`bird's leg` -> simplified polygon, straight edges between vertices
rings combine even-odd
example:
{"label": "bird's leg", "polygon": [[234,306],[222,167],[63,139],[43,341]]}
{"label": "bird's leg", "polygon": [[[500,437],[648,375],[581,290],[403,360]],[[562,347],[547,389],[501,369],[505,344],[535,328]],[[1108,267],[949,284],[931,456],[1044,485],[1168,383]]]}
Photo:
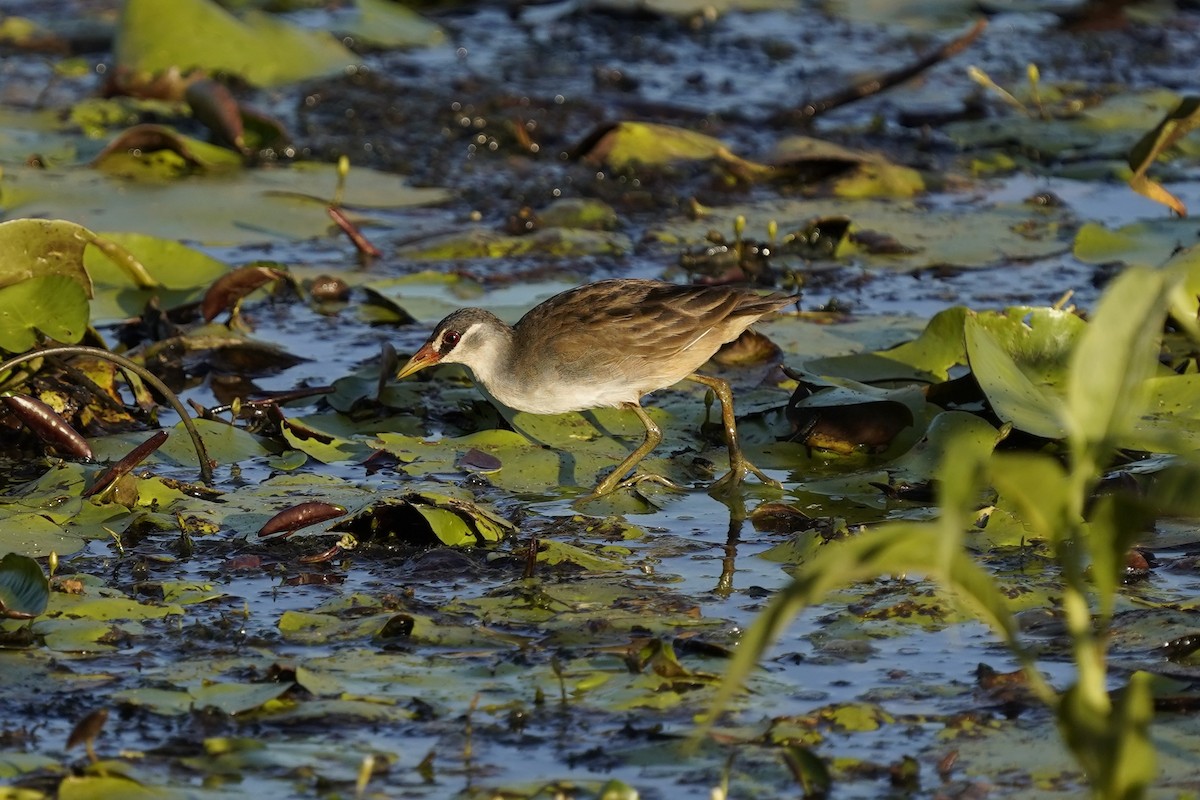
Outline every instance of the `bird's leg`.
{"label": "bird's leg", "polygon": [[731,387],[725,380],[693,372],[688,378],[707,386],[715,393],[722,406],[722,420],[725,432],[729,454],[730,472],[712,485],[709,490],[710,494],[721,495],[729,492],[739,486],[748,474],[753,474],[765,484],[778,488],[782,488],[780,483],[769,477],[747,460],[742,452],[738,442]]}
{"label": "bird's leg", "polygon": [[631,403],[620,406],[635,412],[645,427],[646,431],[645,440],[602,481],[597,485],[591,494],[583,498],[578,502],[585,502],[610,493],[619,487],[625,488],[646,480],[654,480],[676,488],[670,481],[660,476],[636,476],[628,481],[622,482],[623,477],[662,441],[662,431],[639,404]]}

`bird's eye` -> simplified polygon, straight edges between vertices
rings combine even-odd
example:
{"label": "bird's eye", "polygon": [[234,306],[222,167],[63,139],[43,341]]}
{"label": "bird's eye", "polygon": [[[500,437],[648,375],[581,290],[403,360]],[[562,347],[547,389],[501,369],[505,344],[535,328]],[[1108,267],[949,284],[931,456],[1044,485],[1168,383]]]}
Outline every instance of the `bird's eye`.
{"label": "bird's eye", "polygon": [[460,342],[461,335],[458,331],[450,330],[443,335],[442,341],[443,347],[447,349],[452,348]]}

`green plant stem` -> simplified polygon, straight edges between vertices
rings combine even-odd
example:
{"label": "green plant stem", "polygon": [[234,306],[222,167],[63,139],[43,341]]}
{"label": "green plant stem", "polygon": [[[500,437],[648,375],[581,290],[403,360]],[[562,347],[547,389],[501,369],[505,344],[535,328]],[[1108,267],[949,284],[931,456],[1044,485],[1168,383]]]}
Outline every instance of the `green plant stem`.
{"label": "green plant stem", "polygon": [[1089,584],[1086,573],[1085,557],[1092,547],[1083,523],[1085,512],[1084,505],[1100,475],[1100,469],[1096,443],[1072,437],[1073,458],[1068,475],[1070,490],[1068,497],[1071,525],[1064,538],[1058,541],[1059,559],[1064,571],[1065,586],[1063,605],[1073,645],[1073,653],[1077,668],[1078,683],[1085,703],[1097,713],[1107,717],[1113,710],[1107,687],[1106,649],[1096,633],[1096,623],[1088,600]]}
{"label": "green plant stem", "polygon": [[15,356],[0,363],[0,375],[16,366],[42,357],[79,355],[90,356],[115,363],[122,369],[134,373],[153,388],[157,390],[179,416],[191,440],[198,459],[201,482],[210,486],[213,480],[212,463],[209,458],[203,441],[191,417],[177,395],[173,392],[156,376],[144,367],[124,357],[99,348],[81,345],[68,345],[48,348]]}

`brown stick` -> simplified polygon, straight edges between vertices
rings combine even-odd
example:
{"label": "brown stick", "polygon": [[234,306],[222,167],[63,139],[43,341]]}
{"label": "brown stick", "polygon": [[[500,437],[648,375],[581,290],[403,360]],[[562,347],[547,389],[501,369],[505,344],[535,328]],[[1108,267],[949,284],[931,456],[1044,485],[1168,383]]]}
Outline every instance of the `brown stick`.
{"label": "brown stick", "polygon": [[329,206],[326,211],[334,221],[348,236],[359,252],[371,257],[378,257],[383,255],[340,210],[333,206]]}
{"label": "brown stick", "polygon": [[875,94],[909,80],[930,68],[960,53],[976,40],[988,25],[986,19],[980,19],[969,31],[910,64],[893,71],[878,75],[856,85],[843,88],[821,98],[805,102],[801,106],[775,113],[770,120],[777,124],[792,124],[803,123],[831,110]]}

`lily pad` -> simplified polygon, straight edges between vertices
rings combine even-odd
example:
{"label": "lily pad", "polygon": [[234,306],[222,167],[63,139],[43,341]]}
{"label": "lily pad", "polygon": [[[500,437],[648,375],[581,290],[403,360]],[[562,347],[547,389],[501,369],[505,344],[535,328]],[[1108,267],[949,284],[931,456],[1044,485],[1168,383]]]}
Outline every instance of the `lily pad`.
{"label": "lily pad", "polygon": [[[812,200],[779,200],[712,209],[699,219],[675,219],[649,230],[646,238],[674,248],[704,245],[710,230],[733,230],[738,217],[744,217],[746,238],[770,241],[768,229],[775,222],[781,236],[790,230],[804,230],[811,220],[838,214],[851,220],[849,241],[837,250],[837,261],[878,269],[913,270],[934,267],[974,268],[1039,258],[1069,251],[1073,223],[1067,209],[1036,207],[1020,204],[996,204],[989,207],[973,206],[968,210],[930,210],[911,202],[838,199]],[[884,233],[904,245],[905,250],[878,254],[853,243],[857,230]],[[783,264],[791,260],[799,266],[805,262],[801,256],[789,256],[784,245],[776,256]]]}
{"label": "lily pad", "polygon": [[155,0],[129,0],[124,5],[115,45],[115,58],[118,66],[134,71],[157,72],[175,68],[185,72],[195,68],[236,74],[253,84],[266,87],[332,74],[356,63],[356,57],[327,32],[302,29],[268,14],[249,10],[239,19],[209,0],[172,0],[169,10]]}
{"label": "lily pad", "polygon": [[615,170],[627,170],[642,167],[661,167],[676,162],[717,160],[740,166],[749,171],[765,175],[771,171],[768,167],[744,161],[733,154],[726,144],[716,138],[687,129],[655,123],[624,121],[614,124],[604,125],[591,132],[578,147],[582,158],[591,163],[600,164]]}
{"label": "lily pad", "polygon": [[775,145],[770,161],[779,168],[804,174],[811,171],[819,175],[832,171],[836,173],[829,181],[834,195],[849,198],[894,197],[910,197],[925,191],[925,181],[917,170],[894,163],[881,154],[858,151],[823,140],[805,136],[794,136],[783,139]]}
{"label": "lily pad", "polygon": [[[968,148],[982,148],[1006,145],[1019,149],[1021,154],[1041,161],[1071,164],[1089,158],[1103,163],[1111,161],[1126,169],[1126,155],[1146,133],[1148,121],[1163,116],[1179,104],[1179,95],[1168,90],[1155,89],[1114,95],[1074,113],[1051,119],[1044,119],[1036,115],[1011,115],[1001,118],[956,122],[945,126],[944,131],[961,146]],[[1111,164],[1106,171],[1115,172]]]}
{"label": "lily pad", "polygon": [[398,255],[406,258],[426,260],[454,260],[470,258],[515,258],[524,256],[564,258],[605,255],[619,256],[632,251],[632,242],[625,234],[600,230],[548,228],[523,236],[510,235],[483,228],[474,228],[461,232],[457,232],[427,239],[400,249]]}
{"label": "lily pad", "polygon": [[1016,427],[1039,436],[1056,439],[1064,436],[1063,411],[1064,407],[1061,396],[1037,384],[1021,368],[996,337],[974,318],[969,318],[965,326],[967,349],[973,373],[1000,420],[1012,422]]}
{"label": "lily pad", "polygon": [[89,317],[89,308],[86,293],[73,278],[61,275],[45,275],[0,288],[0,348],[14,354],[32,350],[39,340],[39,333],[58,342],[70,344],[80,341],[86,331]]}
{"label": "lily pad", "polygon": [[0,224],[0,251],[4,254],[0,262],[0,287],[7,287],[35,277],[60,276],[69,278],[77,283],[87,297],[92,296],[92,282],[84,265],[84,251],[92,237],[91,232],[75,222],[47,219],[14,219]]}
{"label": "lily pad", "polygon": [[54,552],[61,556],[69,555],[82,549],[85,543],[82,537],[65,531],[62,526],[39,513],[32,513],[14,506],[0,506],[0,550],[30,557],[44,557]]}
{"label": "lily pad", "polygon": [[907,380],[930,382],[947,380],[950,368],[966,362],[966,354],[963,342],[963,324],[969,312],[965,307],[957,306],[939,312],[932,317],[918,337],[885,350],[816,359],[805,362],[805,369],[818,374],[832,375],[864,382]]}
{"label": "lily pad", "polygon": [[1191,219],[1161,219],[1134,222],[1114,230],[1095,222],[1085,223],[1077,233],[1073,248],[1074,256],[1085,263],[1099,264],[1120,262],[1130,266],[1160,266],[1179,250],[1200,244],[1200,224]]}
{"label": "lily pad", "polygon": [[84,254],[84,263],[98,290],[91,306],[93,319],[98,321],[124,318],[140,313],[150,297],[157,297],[162,307],[169,308],[198,299],[208,285],[228,271],[226,264],[200,251],[175,241],[137,233],[107,232],[99,235],[103,240],[113,243],[132,255],[158,285],[154,287],[140,286],[127,270],[96,248],[89,248]]}
{"label": "lily pad", "polygon": [[[6,210],[27,216],[66,217],[93,228],[143,233],[164,239],[233,245],[313,238],[330,234],[335,228],[327,213],[338,178],[334,165],[298,164],[287,167],[254,169],[215,175],[195,175],[156,184],[129,183],[91,170],[33,170],[22,167],[6,167],[4,176],[9,200]],[[357,167],[348,176],[344,199],[346,206],[395,209],[439,203],[449,197],[443,189],[408,187],[400,177]],[[111,202],[114,196],[122,198],[120,203]]]}
{"label": "lily pad", "polygon": [[49,586],[48,581],[41,567],[34,559],[16,553],[8,552],[0,561],[0,617],[28,619],[42,614],[46,609],[49,599]]}
{"label": "lily pad", "polygon": [[404,5],[390,0],[355,0],[353,7],[335,15],[328,26],[366,44],[377,47],[393,48],[440,45],[446,41],[446,34],[440,27]]}

